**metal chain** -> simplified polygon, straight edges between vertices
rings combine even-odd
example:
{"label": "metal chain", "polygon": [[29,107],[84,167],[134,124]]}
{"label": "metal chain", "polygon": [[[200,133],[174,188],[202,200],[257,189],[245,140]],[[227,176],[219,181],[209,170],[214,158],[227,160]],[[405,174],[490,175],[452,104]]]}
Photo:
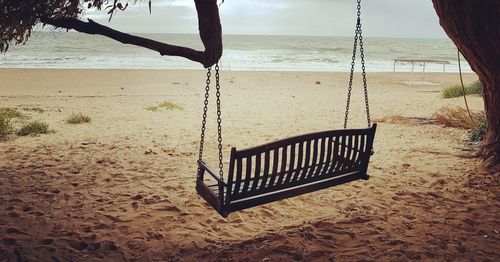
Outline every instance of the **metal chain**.
{"label": "metal chain", "polygon": [[224,182],[223,175],[223,164],[222,143],[222,127],[221,110],[220,89],[220,80],[219,69],[219,65],[220,64],[216,63],[215,68],[216,76],[215,74],[216,82],[216,92],[217,114],[217,118],[218,140],[218,144],[219,166],[219,172],[220,180]]}
{"label": "metal chain", "polygon": [[353,80],[355,65],[356,54],[357,50],[358,42],[359,40],[360,49],[360,53],[362,69],[362,73],[364,90],[365,100],[365,104],[367,116],[367,120],[368,126],[371,126],[371,122],[369,110],[368,95],[366,74],[366,70],[364,56],[364,52],[362,32],[361,19],[361,0],[357,0],[357,20],[354,41],[353,47],[353,51],[348,89],[347,99],[346,106],[344,122],[344,129],[348,128],[347,127],[351,97]]}
{"label": "metal chain", "polygon": [[[205,91],[205,95],[203,113],[202,120],[201,135],[200,139],[199,156],[199,160],[202,160],[203,158],[204,144],[205,136],[206,124],[208,107],[208,103],[210,87],[211,70],[210,66],[207,70],[207,75]],[[201,170],[198,170],[198,174],[199,172]],[[200,168],[199,166],[198,169]]]}
{"label": "metal chain", "polygon": [[348,90],[346,106],[344,122],[344,129],[348,128],[347,127],[349,112],[350,103],[351,97],[353,80],[355,65],[356,54],[357,50],[358,38],[358,30],[360,23],[360,19],[358,15],[358,21],[356,25],[355,36],[354,38],[353,51],[351,66],[349,82],[348,86]]}
{"label": "metal chain", "polygon": [[371,120],[369,107],[368,92],[367,84],[366,71],[364,55],[364,51],[363,40],[361,22],[361,0],[358,0],[358,4],[357,7],[358,11],[357,13],[358,17],[358,21],[359,27],[358,26],[359,39],[360,53],[362,69],[363,84],[364,90],[365,105],[367,118],[367,123],[368,127],[371,127]]}

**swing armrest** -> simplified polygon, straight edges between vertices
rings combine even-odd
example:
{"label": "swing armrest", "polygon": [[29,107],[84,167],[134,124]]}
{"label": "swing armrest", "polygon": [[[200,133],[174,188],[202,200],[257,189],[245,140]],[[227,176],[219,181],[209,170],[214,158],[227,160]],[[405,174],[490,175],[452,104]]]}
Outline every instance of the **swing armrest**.
{"label": "swing armrest", "polygon": [[217,181],[220,186],[221,183],[224,187],[226,185],[225,182],[220,179],[217,174],[212,167],[207,164],[207,163],[202,160],[198,160],[198,163],[201,168],[206,171]]}

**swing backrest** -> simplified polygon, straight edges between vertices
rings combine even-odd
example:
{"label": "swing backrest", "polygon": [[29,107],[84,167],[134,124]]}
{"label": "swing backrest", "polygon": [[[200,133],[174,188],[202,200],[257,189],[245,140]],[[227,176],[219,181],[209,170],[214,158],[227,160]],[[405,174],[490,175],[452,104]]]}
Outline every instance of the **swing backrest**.
{"label": "swing backrest", "polygon": [[[376,125],[375,123],[371,128],[363,129],[347,129],[326,131],[296,136],[255,147],[238,151],[236,147],[232,149],[226,191],[226,203],[230,202],[230,210],[234,211],[235,203],[240,202],[240,209],[275,200],[316,190],[323,185],[319,182],[328,180],[348,174],[359,176],[366,176],[366,171],[372,148]],[[312,190],[307,190],[302,187],[313,184]],[[285,197],[271,196],[277,194],[285,195]]]}

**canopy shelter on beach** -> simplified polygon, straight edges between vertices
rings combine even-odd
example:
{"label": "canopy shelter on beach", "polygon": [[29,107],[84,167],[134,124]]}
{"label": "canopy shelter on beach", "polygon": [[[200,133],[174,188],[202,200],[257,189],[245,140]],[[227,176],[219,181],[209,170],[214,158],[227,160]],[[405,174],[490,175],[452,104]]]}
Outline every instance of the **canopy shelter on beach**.
{"label": "canopy shelter on beach", "polygon": [[439,64],[443,65],[443,72],[445,72],[447,63],[448,64],[450,64],[450,62],[445,60],[441,60],[423,59],[394,59],[393,68],[393,72],[396,72],[396,64],[411,64],[412,68],[411,72],[415,72],[414,71],[415,64],[420,65],[422,65],[422,72],[425,72],[426,64]]}

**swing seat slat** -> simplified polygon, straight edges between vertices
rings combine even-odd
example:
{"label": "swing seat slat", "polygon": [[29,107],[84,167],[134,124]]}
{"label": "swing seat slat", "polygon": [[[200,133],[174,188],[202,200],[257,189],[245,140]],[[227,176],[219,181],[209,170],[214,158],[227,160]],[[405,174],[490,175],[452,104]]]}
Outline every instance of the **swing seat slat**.
{"label": "swing seat slat", "polygon": [[[222,181],[217,175],[218,173],[204,161],[198,161],[199,169],[196,186],[197,191],[222,217],[227,217],[229,213],[292,197],[361,179],[368,180],[367,169],[371,154],[377,125],[373,124],[370,128],[333,130],[302,135],[284,139],[247,149],[239,150],[232,148],[229,164],[228,178],[226,182]],[[209,173],[209,178],[205,177],[205,173]]]}

